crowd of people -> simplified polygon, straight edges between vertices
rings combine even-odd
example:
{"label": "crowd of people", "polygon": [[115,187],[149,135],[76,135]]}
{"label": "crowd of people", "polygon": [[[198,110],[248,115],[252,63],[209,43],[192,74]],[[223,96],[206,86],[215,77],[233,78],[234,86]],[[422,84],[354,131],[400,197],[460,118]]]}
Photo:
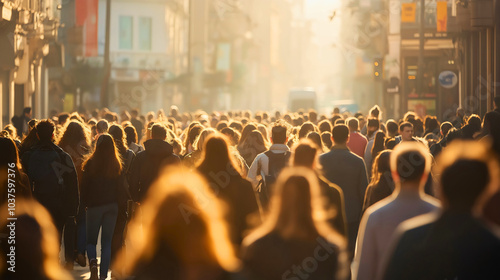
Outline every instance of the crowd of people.
{"label": "crowd of people", "polygon": [[[444,120],[408,112],[399,120],[383,120],[381,108],[374,106],[367,114],[342,112],[336,107],[331,115],[319,115],[315,110],[281,113],[240,111],[180,113],[173,105],[168,114],[162,110],[141,115],[137,110],[114,113],[105,108],[88,113],[59,113],[47,119],[31,119],[31,109],[27,108],[0,132],[0,163],[1,246],[0,279],[69,279],[75,264],[89,268],[91,280],[107,279],[110,270],[112,279],[469,279],[500,279],[500,193],[499,188],[500,108],[481,117],[458,109],[454,119]],[[9,238],[8,213],[12,196],[16,199],[16,273],[8,269]],[[60,261],[58,252],[61,240],[64,244],[64,258]],[[99,235],[101,248],[99,264],[97,248]]]}

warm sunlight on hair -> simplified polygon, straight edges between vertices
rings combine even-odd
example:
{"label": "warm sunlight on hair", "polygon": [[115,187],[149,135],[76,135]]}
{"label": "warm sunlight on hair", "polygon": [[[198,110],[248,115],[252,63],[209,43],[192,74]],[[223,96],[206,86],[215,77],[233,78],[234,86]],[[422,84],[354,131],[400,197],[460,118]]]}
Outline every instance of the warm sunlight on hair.
{"label": "warm sunlight on hair", "polygon": [[[40,270],[31,272],[25,271],[18,275],[36,275],[39,277],[42,275],[48,279],[71,279],[71,276],[59,265],[59,248],[58,233],[47,210],[35,200],[18,198],[16,201],[15,216],[17,218],[16,225],[16,257],[17,269],[26,269],[27,267],[19,267],[20,263],[25,262],[30,263],[28,268],[36,269]],[[8,222],[7,218],[14,218],[8,215],[8,210],[7,203],[1,207],[0,218],[2,222],[1,227],[3,230]],[[6,262],[2,253],[0,256],[0,271],[4,271]],[[27,248],[21,243],[39,245],[39,248]],[[34,226],[40,231],[30,231],[34,221],[38,225]],[[27,218],[32,220],[23,220]],[[17,270],[16,273],[21,273]]]}
{"label": "warm sunlight on hair", "polygon": [[[311,169],[303,167],[294,167],[284,169],[279,176],[277,180],[269,211],[269,215],[263,225],[245,239],[244,244],[247,246],[261,237],[273,231],[277,231],[283,238],[308,238],[320,235],[328,239],[331,242],[343,246],[345,242],[342,236],[329,226],[326,221],[330,217],[323,207],[322,199],[316,174]],[[306,232],[312,229],[313,232]]]}
{"label": "warm sunlight on hair", "polygon": [[195,262],[214,266],[218,266],[227,271],[235,271],[240,267],[229,238],[227,226],[223,219],[223,208],[220,202],[210,191],[206,182],[199,174],[179,167],[164,169],[159,178],[151,187],[144,201],[141,205],[141,210],[130,223],[128,229],[128,243],[127,250],[120,253],[113,267],[124,275],[130,275],[139,269],[141,264],[148,263],[161,252],[161,248],[168,248],[172,256],[181,263],[191,263]]}

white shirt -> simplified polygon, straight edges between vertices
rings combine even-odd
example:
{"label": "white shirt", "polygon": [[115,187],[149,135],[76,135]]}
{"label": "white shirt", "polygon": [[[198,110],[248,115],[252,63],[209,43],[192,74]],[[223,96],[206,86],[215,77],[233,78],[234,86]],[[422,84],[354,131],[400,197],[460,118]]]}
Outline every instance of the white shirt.
{"label": "white shirt", "polygon": [[434,211],[440,207],[438,201],[429,195],[421,194],[415,190],[401,189],[401,191],[392,195],[368,208],[363,216],[360,224],[354,261],[353,262],[353,279],[363,280],[364,279],[375,279],[381,268],[383,260],[392,239],[393,234],[400,223],[411,218]]}
{"label": "white shirt", "polygon": [[[248,178],[251,182],[255,189],[257,186],[259,181],[258,176],[264,177],[268,175],[269,171],[269,159],[264,152],[257,155],[250,167],[248,174]],[[278,154],[280,153],[284,153],[290,150],[287,145],[283,144],[273,144],[269,150],[274,153]]]}

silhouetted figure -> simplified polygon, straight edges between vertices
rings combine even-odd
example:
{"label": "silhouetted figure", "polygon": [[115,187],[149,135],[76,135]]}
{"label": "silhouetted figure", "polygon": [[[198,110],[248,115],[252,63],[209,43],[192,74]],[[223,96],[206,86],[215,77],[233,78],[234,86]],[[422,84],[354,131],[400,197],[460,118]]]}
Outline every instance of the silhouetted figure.
{"label": "silhouetted figure", "polygon": [[319,163],[319,155],[320,151],[319,147],[309,140],[301,140],[293,149],[291,163],[292,166],[299,167],[299,166],[309,168],[312,170],[317,170],[317,176],[322,196],[322,201],[325,208],[325,212],[328,216],[327,218],[329,223],[335,230],[346,238],[347,238],[344,195],[342,189],[336,185],[328,181],[321,173],[321,167]]}
{"label": "silhouetted figure", "polygon": [[132,198],[135,202],[141,202],[148,190],[150,186],[156,178],[161,167],[168,165],[181,163],[179,157],[173,154],[173,147],[169,143],[165,141],[167,133],[167,129],[161,124],[154,124],[151,129],[152,139],[148,140],[144,142],[145,150],[137,154],[131,165],[128,179],[130,191]]}
{"label": "silhouetted figure", "polygon": [[391,174],[390,165],[390,157],[391,151],[387,150],[383,151],[375,158],[372,170],[372,176],[370,184],[368,186],[365,194],[365,198],[363,206],[363,212],[369,207],[374,204],[383,199],[391,195],[395,188],[394,182]]}
{"label": "silhouetted figure", "polygon": [[374,205],[366,210],[363,216],[360,226],[353,268],[355,278],[359,280],[366,279],[374,279],[381,269],[383,259],[386,253],[393,235],[398,225],[404,221],[419,215],[426,214],[439,208],[439,202],[432,197],[425,194],[423,189],[430,171],[431,161],[430,155],[424,145],[412,142],[399,144],[390,155],[391,169],[396,188],[392,195]]}
{"label": "silhouetted figure", "polygon": [[264,224],[244,240],[243,258],[246,274],[251,279],[269,280],[280,279],[344,279],[348,274],[348,266],[344,248],[344,239],[327,224],[325,217],[324,208],[321,202],[321,193],[316,175],[312,170],[305,168],[291,168],[283,171],[278,178],[276,185],[276,191],[270,206],[270,215]]}
{"label": "silhouetted figure", "polygon": [[[203,155],[203,159],[197,169],[205,178],[214,194],[226,204],[228,208],[225,217],[229,226],[231,240],[238,248],[247,232],[253,226],[260,224],[260,215],[256,197],[252,187],[251,183],[242,177],[238,165],[229,150],[229,145],[225,136],[218,134],[214,134],[209,136],[205,143]],[[248,223],[253,219],[254,225]]]}
{"label": "silhouetted figure", "polygon": [[353,254],[359,225],[361,219],[364,197],[368,183],[367,174],[364,162],[362,158],[349,151],[346,145],[349,135],[349,131],[346,125],[337,125],[332,130],[332,138],[334,145],[331,151],[320,156],[320,161],[326,179],[340,187],[344,193],[346,218],[348,237],[348,248],[351,254]]}
{"label": "silhouetted figure", "polygon": [[[5,204],[1,207],[0,222],[0,260],[2,264],[0,267],[0,279],[8,280],[29,279],[64,280],[68,280],[73,279],[70,274],[63,269],[59,261],[59,257],[60,239],[57,230],[52,222],[51,216],[46,209],[34,200],[18,198],[16,201],[15,216],[9,215],[7,204]],[[12,230],[15,232],[15,245],[7,242]],[[7,225],[12,225],[13,221],[7,218],[18,218],[15,221],[15,229]],[[15,262],[11,264],[9,255],[15,255]],[[10,251],[13,245],[15,246],[15,252]],[[13,268],[15,273],[8,269]]]}
{"label": "silhouetted figure", "polygon": [[[53,143],[54,133],[55,126],[53,122],[47,119],[39,122],[35,127],[37,137],[40,141],[28,151],[23,154],[22,159],[23,168],[26,172],[29,178],[33,195],[49,212],[61,237],[64,229],[65,240],[72,240],[65,245],[65,260],[71,268],[74,261],[74,230],[75,216],[77,215],[79,206],[79,191],[77,173],[74,164],[70,155],[65,152],[58,146]],[[70,226],[65,229],[67,222]]]}
{"label": "silhouetted figure", "polygon": [[498,265],[500,261],[500,240],[490,232],[482,222],[473,216],[473,208],[482,206],[485,198],[483,194],[488,193],[488,186],[497,170],[493,170],[491,152],[481,143],[455,141],[444,150],[438,161],[438,171],[441,175],[440,182],[443,204],[443,213],[425,215],[409,220],[401,225],[394,240],[394,249],[387,263],[383,279],[500,279],[500,272]]}
{"label": "silhouetted figure", "polygon": [[223,217],[222,205],[209,188],[205,180],[196,172],[189,172],[179,168],[169,167],[162,171],[157,181],[151,186],[151,190],[144,199],[142,218],[136,215],[129,225],[127,238],[130,245],[128,252],[121,251],[113,270],[125,277],[134,275],[134,279],[161,280],[159,279],[186,280],[230,280],[232,272],[238,269],[239,264],[229,238],[229,233]]}

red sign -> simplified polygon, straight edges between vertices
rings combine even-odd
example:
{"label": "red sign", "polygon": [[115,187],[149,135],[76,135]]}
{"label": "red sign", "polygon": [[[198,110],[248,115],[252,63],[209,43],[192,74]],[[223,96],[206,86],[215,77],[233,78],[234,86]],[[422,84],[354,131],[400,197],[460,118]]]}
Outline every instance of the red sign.
{"label": "red sign", "polygon": [[75,26],[82,26],[84,31],[83,37],[84,51],[84,55],[88,57],[97,56],[98,54],[98,37],[97,39],[98,31],[98,0],[76,0],[75,7]]}

